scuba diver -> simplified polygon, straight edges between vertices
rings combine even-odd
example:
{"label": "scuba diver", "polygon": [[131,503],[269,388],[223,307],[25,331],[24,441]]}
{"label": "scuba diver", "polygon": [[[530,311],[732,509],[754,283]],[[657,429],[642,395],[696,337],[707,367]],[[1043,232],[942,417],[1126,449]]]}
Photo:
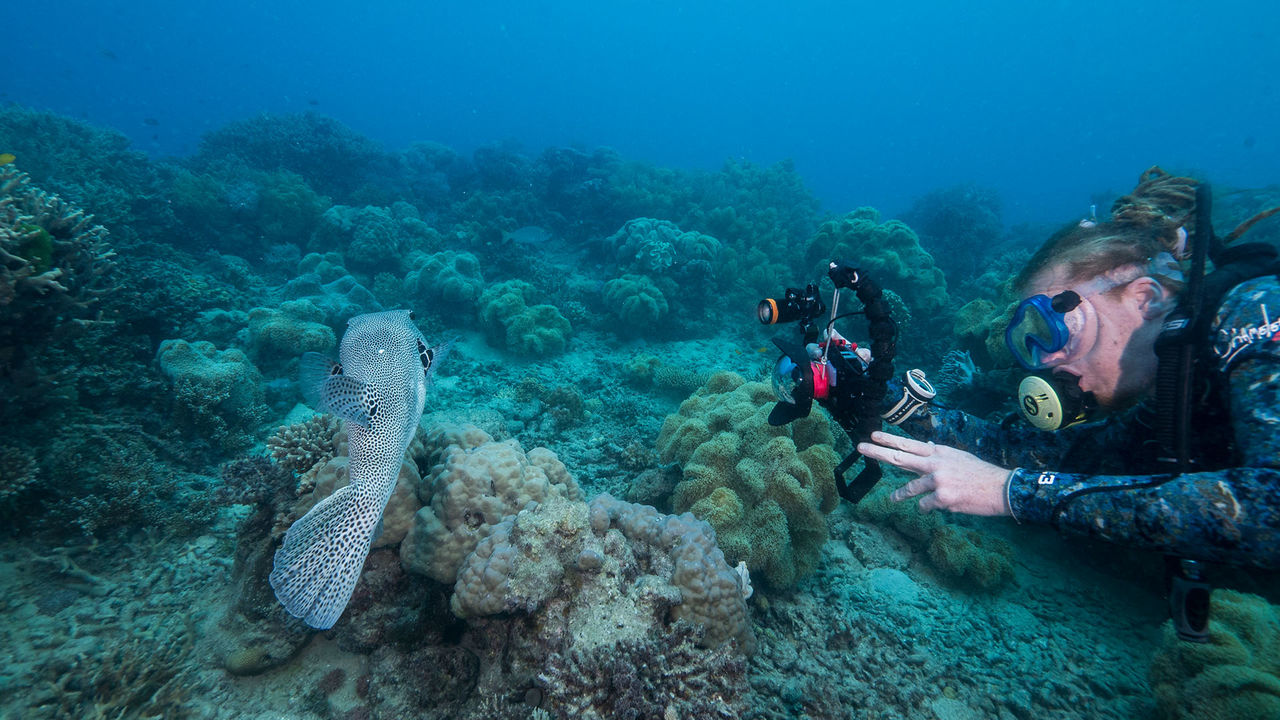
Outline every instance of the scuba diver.
{"label": "scuba diver", "polygon": [[943,510],[1047,524],[1062,532],[1165,553],[1174,626],[1185,640],[1206,640],[1209,589],[1198,561],[1280,568],[1280,261],[1269,243],[1228,244],[1276,207],[1248,221],[1224,239],[1213,234],[1208,185],[1151,168],[1133,193],[1116,201],[1110,222],[1083,221],[1052,236],[1013,281],[1021,298],[1004,337],[1016,361],[1031,374],[1019,387],[1020,410],[1029,423],[991,423],[951,409],[924,408],[899,426],[912,438],[876,431],[856,446],[860,455],[918,475],[891,493],[896,502],[918,497],[920,511]]}

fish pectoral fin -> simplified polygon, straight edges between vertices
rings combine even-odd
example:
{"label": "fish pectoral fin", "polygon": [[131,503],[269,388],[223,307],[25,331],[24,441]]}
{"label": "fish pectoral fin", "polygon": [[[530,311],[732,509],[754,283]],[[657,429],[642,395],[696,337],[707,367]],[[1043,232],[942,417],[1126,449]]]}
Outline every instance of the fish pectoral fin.
{"label": "fish pectoral fin", "polygon": [[343,419],[367,428],[375,411],[371,403],[371,395],[367,392],[365,383],[345,375],[340,364],[320,354],[308,352],[302,356],[300,364],[300,381],[303,393],[309,405],[318,411],[331,413]]}
{"label": "fish pectoral fin", "polygon": [[329,412],[346,421],[368,428],[375,410],[370,401],[370,393],[366,392],[366,383],[344,375],[336,375],[327,379],[319,390],[317,408]]}
{"label": "fish pectoral fin", "polygon": [[321,354],[313,352],[307,352],[300,357],[300,385],[304,396],[313,407],[320,409],[322,389],[327,380],[331,377],[344,375],[341,364]]}

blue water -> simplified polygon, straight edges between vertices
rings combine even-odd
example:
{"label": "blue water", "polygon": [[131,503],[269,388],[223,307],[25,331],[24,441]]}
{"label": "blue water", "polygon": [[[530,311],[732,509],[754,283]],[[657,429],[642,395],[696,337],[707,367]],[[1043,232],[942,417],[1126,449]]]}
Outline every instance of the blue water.
{"label": "blue water", "polygon": [[206,131],[254,114],[313,110],[328,114],[393,149],[427,139],[466,152],[488,142],[516,140],[532,155],[551,145],[611,145],[627,157],[675,167],[715,168],[732,156],[767,164],[788,157],[831,211],[869,204],[895,213],[929,190],[971,181],[1000,191],[1006,221],[1060,220],[1085,213],[1093,196],[1130,188],[1140,171],[1153,164],[1195,172],[1220,184],[1248,187],[1270,183],[1280,162],[1278,5],[1255,2],[923,2],[879,4],[806,0],[787,2],[393,2],[141,0],[113,3],[61,0],[47,3],[9,3],[4,14],[6,60],[0,67],[0,100],[47,109],[118,129],[151,154],[189,154]]}

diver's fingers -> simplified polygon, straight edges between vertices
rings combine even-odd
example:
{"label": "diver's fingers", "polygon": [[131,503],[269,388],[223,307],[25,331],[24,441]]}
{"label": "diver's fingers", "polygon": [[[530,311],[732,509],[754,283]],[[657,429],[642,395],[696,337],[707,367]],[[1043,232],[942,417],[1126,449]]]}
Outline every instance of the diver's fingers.
{"label": "diver's fingers", "polygon": [[947,509],[939,499],[936,492],[921,498],[918,504],[918,510],[922,513],[927,513],[936,510],[943,510]]}
{"label": "diver's fingers", "polygon": [[864,443],[857,444],[857,451],[865,457],[881,461],[902,469],[923,474],[933,471],[933,458],[917,455],[910,452],[872,443]]}
{"label": "diver's fingers", "polygon": [[[927,493],[932,493],[936,490],[937,486],[936,480],[932,474],[927,474],[910,481],[892,492],[891,497],[892,501],[901,501]],[[930,496],[921,501],[923,506],[924,502],[933,497],[931,494]]]}
{"label": "diver's fingers", "polygon": [[924,442],[907,437],[879,431],[874,431],[871,436],[872,442],[904,451],[918,456],[928,456],[934,453],[935,446],[934,442]]}

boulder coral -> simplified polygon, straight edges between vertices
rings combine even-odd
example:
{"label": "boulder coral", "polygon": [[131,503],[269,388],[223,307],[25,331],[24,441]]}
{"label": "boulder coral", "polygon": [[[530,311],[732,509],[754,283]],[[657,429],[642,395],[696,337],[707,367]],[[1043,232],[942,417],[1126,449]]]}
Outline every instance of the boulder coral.
{"label": "boulder coral", "polygon": [[260,368],[281,370],[305,352],[330,353],[336,345],[336,337],[334,331],[324,323],[324,312],[308,299],[284,301],[277,308],[257,307],[248,312],[249,336],[249,351]]}
{"label": "boulder coral", "polygon": [[202,438],[213,446],[229,452],[247,447],[267,413],[263,400],[261,375],[245,354],[236,348],[220,351],[208,341],[188,342],[179,338],[161,342],[156,357],[160,372],[170,383],[174,414],[179,426],[190,435]]}
{"label": "boulder coral", "polygon": [[440,305],[456,308],[473,309],[485,288],[479,259],[470,252],[445,251],[433,254],[415,253],[410,256],[407,264],[413,268],[404,278],[403,289],[410,302],[417,306],[425,308]]}
{"label": "boulder coral", "polygon": [[383,307],[372,293],[345,269],[342,263],[342,256],[336,253],[308,253],[298,264],[298,276],[282,288],[283,297],[292,300],[304,299],[309,301],[323,312],[323,323],[331,327],[343,327],[350,318],[358,314],[381,311]]}
{"label": "boulder coral", "polygon": [[721,250],[721,243],[711,236],[691,231],[685,231],[670,221],[649,218],[636,218],[629,221],[604,242],[624,270],[639,273],[677,277],[696,271],[707,277],[713,275]]}
{"label": "boulder coral", "polygon": [[325,211],[312,238],[313,249],[323,251],[339,250],[345,259],[346,266],[359,272],[374,273],[382,271],[398,273],[401,269],[401,260],[411,251],[440,245],[440,235],[420,219],[415,208],[404,202],[398,202],[390,207],[365,206],[361,207],[338,205]]}
{"label": "boulder coral", "polygon": [[506,518],[535,503],[544,502],[554,496],[580,500],[581,492],[575,480],[552,452],[541,448],[525,453],[516,440],[498,442],[478,428],[467,426],[460,428],[435,427],[428,431],[425,458],[435,458],[435,464],[423,475],[416,492],[424,507],[418,511],[400,550],[402,563],[409,572],[426,575],[444,583],[454,583],[463,559]]}
{"label": "boulder coral", "polygon": [[766,383],[748,382],[734,373],[717,372],[664,421],[657,443],[662,461],[680,463],[683,476],[671,499],[675,512],[689,511],[711,524],[730,563],[744,561],[753,575],[759,575],[774,588],[788,587],[817,568],[822,544],[829,538],[826,517],[839,503],[833,472],[838,459],[832,447],[833,437],[827,420],[821,412],[779,428],[768,424],[767,417],[775,401],[773,390]]}
{"label": "boulder coral", "polygon": [[711,526],[689,514],[665,515],[651,507],[624,502],[604,494],[587,503],[554,496],[504,519],[462,562],[451,603],[455,613],[463,618],[512,612],[534,613],[558,597],[569,596],[570,625],[580,648],[627,639],[642,639],[654,626],[682,620],[703,630],[702,643],[712,648],[732,640],[749,653],[755,645],[745,599],[750,593],[750,582],[726,563]]}

